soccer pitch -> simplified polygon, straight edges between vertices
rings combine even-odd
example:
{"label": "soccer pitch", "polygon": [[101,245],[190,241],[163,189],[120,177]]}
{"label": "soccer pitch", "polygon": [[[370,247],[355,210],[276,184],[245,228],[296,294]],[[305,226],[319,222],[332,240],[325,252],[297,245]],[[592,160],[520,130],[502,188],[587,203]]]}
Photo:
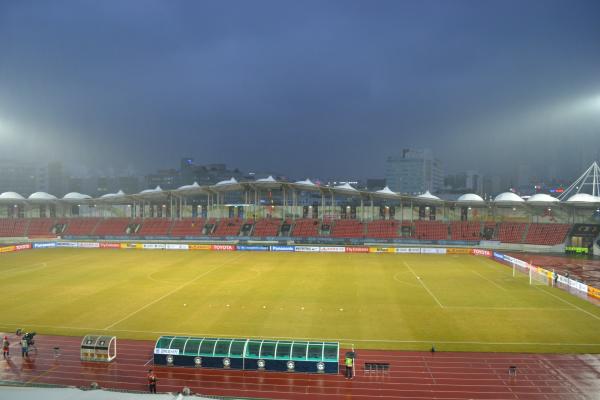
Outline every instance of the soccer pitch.
{"label": "soccer pitch", "polygon": [[74,249],[47,249],[0,255],[0,330],[11,331],[21,328],[45,334],[82,335],[90,333],[113,334],[122,338],[155,339],[162,334],[209,336],[339,340],[345,347],[428,350],[434,343],[437,350],[599,353],[600,349],[600,308],[554,288],[531,285],[525,274],[513,278],[511,269],[486,258],[463,255],[333,254]]}

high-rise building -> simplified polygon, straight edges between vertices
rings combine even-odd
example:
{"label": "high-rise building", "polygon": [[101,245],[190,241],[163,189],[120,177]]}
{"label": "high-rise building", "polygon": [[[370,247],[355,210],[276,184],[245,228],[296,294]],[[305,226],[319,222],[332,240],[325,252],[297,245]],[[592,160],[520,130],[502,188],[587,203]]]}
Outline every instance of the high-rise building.
{"label": "high-rise building", "polygon": [[66,185],[66,178],[63,167],[63,163],[59,162],[52,162],[48,164],[48,192],[53,195],[59,197],[63,197],[66,193],[65,187]]}
{"label": "high-rise building", "polygon": [[432,151],[428,149],[402,149],[401,154],[397,155],[389,156],[386,161],[386,183],[392,191],[408,194],[418,194],[423,193],[426,191],[437,192],[443,187],[443,175],[440,161],[434,157]]}

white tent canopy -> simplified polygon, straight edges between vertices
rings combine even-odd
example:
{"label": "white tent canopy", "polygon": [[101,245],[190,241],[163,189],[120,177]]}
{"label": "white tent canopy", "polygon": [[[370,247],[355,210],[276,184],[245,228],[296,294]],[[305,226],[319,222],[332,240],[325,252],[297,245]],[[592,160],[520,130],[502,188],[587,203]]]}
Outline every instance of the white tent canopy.
{"label": "white tent canopy", "polygon": [[25,198],[19,194],[15,192],[5,192],[0,194],[0,200],[13,200],[18,201],[25,200]]}
{"label": "white tent canopy", "polygon": [[234,178],[233,177],[228,180],[224,180],[217,183],[214,185],[216,186],[231,185],[236,184],[239,182]]}
{"label": "white tent canopy", "polygon": [[257,179],[256,182],[269,183],[276,183],[277,181],[271,175],[266,178]]}
{"label": "white tent canopy", "polygon": [[338,190],[351,191],[358,191],[348,183],[346,183],[341,185],[335,186],[334,185],[334,189]]}
{"label": "white tent canopy", "polygon": [[65,200],[84,200],[91,199],[91,196],[83,194],[76,192],[71,192],[62,197]]}
{"label": "white tent canopy", "polygon": [[300,181],[295,182],[296,185],[310,186],[313,187],[317,186],[311,180],[307,178],[306,180]]}
{"label": "white tent canopy", "polygon": [[460,196],[457,200],[457,202],[472,202],[483,203],[484,201],[479,195],[472,193],[468,193]]}
{"label": "white tent canopy", "polygon": [[45,201],[49,201],[58,200],[55,196],[45,192],[36,192],[31,194],[28,198],[28,200]]}
{"label": "white tent canopy", "polygon": [[528,204],[541,204],[556,203],[560,200],[547,194],[539,193],[528,198],[527,201]]}
{"label": "white tent canopy", "polygon": [[506,203],[504,204],[511,203],[523,203],[525,200],[520,197],[516,194],[512,192],[505,192],[498,195],[493,199],[494,203]]}
{"label": "white tent canopy", "polygon": [[428,191],[417,196],[417,198],[431,200],[441,200],[440,198],[432,194]]}

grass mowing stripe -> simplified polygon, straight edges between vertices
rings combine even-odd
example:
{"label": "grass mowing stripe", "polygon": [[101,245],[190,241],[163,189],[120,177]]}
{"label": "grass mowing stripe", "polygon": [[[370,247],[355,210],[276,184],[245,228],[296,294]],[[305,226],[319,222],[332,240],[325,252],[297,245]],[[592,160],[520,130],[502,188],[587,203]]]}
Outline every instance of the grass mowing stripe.
{"label": "grass mowing stripe", "polygon": [[213,268],[198,275],[192,279],[177,287],[160,297],[132,312],[124,317],[104,328],[103,330],[108,330],[120,323],[151,306],[182,289],[192,283],[193,283],[202,277],[242,257],[244,253],[240,254],[240,255],[222,263]]}
{"label": "grass mowing stripe", "polygon": [[430,295],[436,302],[441,308],[446,308],[442,304],[438,299],[429,289],[415,273],[405,260],[403,262],[404,264],[411,272],[423,287]]}

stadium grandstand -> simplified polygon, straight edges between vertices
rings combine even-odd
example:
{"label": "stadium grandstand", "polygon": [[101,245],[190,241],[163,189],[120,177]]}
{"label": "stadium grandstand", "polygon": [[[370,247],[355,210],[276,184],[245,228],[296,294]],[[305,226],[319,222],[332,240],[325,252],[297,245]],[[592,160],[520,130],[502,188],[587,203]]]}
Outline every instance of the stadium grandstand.
{"label": "stadium grandstand", "polygon": [[[512,192],[502,193],[488,201],[473,193],[464,194],[453,201],[445,201],[427,192],[416,197],[394,193],[388,187],[378,191],[358,190],[348,184],[336,186],[320,186],[308,180],[293,182],[280,182],[271,177],[254,181],[240,182],[232,178],[210,186],[186,185],[174,190],[148,189],[136,194],[127,194],[121,191],[95,198],[79,193],[70,193],[61,198],[42,192],[36,192],[26,198],[15,192],[0,193],[0,238],[27,237],[34,239],[59,237],[74,238],[180,240],[211,239],[287,239],[298,241],[323,240],[331,242],[376,242],[474,245],[480,242],[517,246],[542,246],[563,252],[575,224],[597,224],[600,216],[600,199],[598,191],[598,180],[592,172],[599,168],[595,162],[559,199],[545,194],[537,194],[525,200]],[[581,192],[587,183],[592,186],[592,194]]]}

